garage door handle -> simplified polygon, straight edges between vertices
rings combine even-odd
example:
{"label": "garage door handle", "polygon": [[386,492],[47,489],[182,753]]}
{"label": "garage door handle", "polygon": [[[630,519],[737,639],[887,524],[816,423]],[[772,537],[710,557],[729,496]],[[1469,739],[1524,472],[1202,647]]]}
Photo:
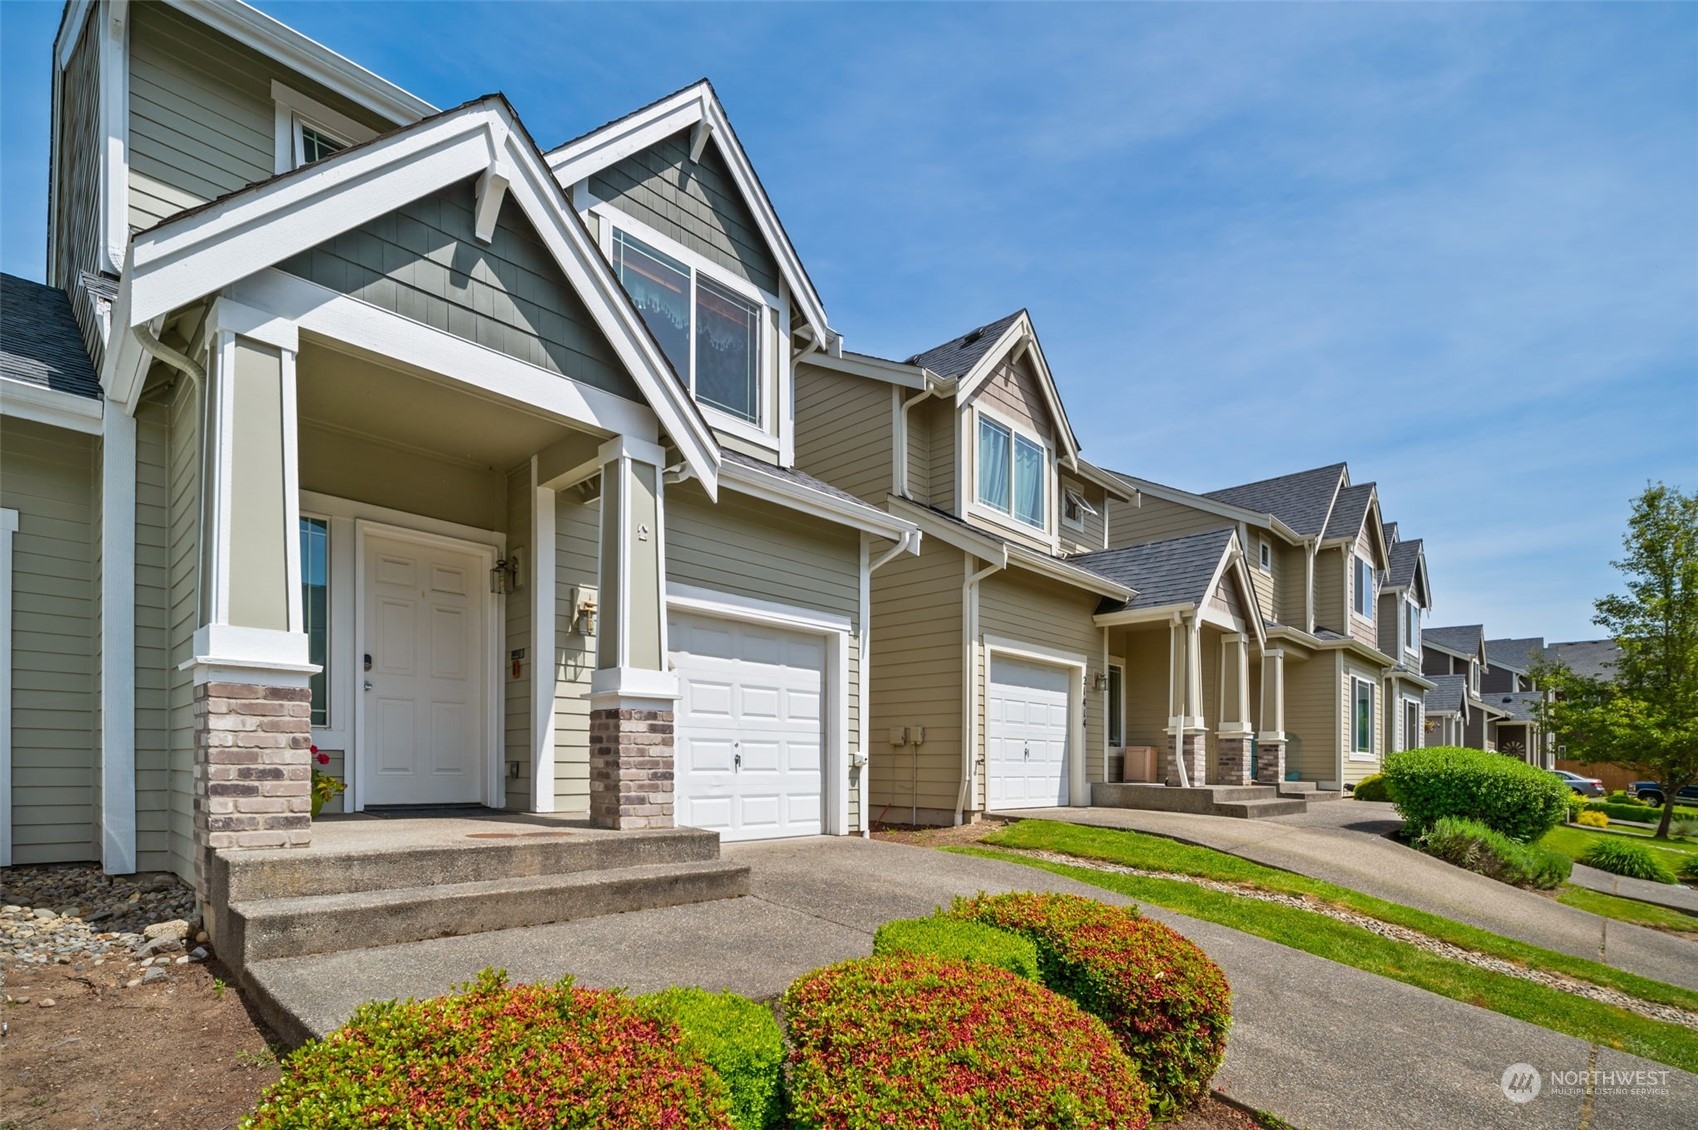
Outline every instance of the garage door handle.
{"label": "garage door handle", "polygon": [[742,757],[741,752],[734,753],[734,769],[740,769]]}
{"label": "garage door handle", "polygon": [[1030,752],[1029,744],[1023,747],[1023,758],[1029,760]]}

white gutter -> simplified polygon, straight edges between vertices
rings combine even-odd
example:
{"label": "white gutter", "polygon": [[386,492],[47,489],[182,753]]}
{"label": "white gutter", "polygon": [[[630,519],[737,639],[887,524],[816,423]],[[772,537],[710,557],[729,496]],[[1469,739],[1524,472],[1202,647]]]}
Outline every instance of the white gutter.
{"label": "white gutter", "polygon": [[970,796],[976,795],[977,711],[977,586],[982,579],[1007,567],[1006,550],[1000,563],[995,562],[965,577],[962,591],[963,645],[963,705],[962,778],[953,822],[958,827],[963,821],[963,814]]}

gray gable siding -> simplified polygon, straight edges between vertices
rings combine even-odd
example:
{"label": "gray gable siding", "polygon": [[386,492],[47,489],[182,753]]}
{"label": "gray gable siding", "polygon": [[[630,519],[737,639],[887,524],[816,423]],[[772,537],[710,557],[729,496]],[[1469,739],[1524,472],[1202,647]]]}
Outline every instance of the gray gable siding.
{"label": "gray gable siding", "polygon": [[171,215],[274,175],[275,106],[270,93],[273,78],[379,132],[393,125],[270,59],[205,27],[193,18],[161,4],[130,5],[129,222],[134,230],[150,227]]}
{"label": "gray gable siding", "polygon": [[492,242],[486,247],[474,238],[474,190],[470,180],[413,202],[283,262],[280,269],[390,311],[631,400],[643,398],[589,312],[511,197],[504,202]]}
{"label": "gray gable siding", "polygon": [[684,130],[589,177],[590,191],[600,199],[770,293],[778,293],[779,269],[715,142],[706,146],[698,163],[689,160],[690,134]]}
{"label": "gray gable siding", "polygon": [[100,79],[96,33],[99,19],[87,19],[61,82],[61,104],[58,117],[57,196],[54,203],[51,283],[64,289],[74,285],[79,272],[99,268],[100,143],[99,124]]}

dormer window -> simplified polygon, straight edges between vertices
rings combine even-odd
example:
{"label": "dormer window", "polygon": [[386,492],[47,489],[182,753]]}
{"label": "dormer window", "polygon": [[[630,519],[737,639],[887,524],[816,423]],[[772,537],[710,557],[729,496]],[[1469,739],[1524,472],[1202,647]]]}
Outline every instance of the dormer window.
{"label": "dormer window", "polygon": [[983,506],[1039,529],[1046,527],[1046,481],[1048,462],[1046,448],[1041,442],[985,415],[979,414],[977,435],[977,501]]}
{"label": "dormer window", "polygon": [[1469,662],[1469,690],[1477,695],[1479,693],[1480,685],[1481,669],[1478,660]]}
{"label": "dormer window", "polygon": [[1353,558],[1354,566],[1353,591],[1353,612],[1366,619],[1372,620],[1374,616],[1374,592],[1375,572],[1370,562],[1358,556]]}
{"label": "dormer window", "polygon": [[1064,525],[1073,530],[1083,532],[1087,515],[1096,515],[1097,511],[1081,494],[1070,488],[1062,488],[1062,520]]}
{"label": "dormer window", "polygon": [[761,306],[700,270],[615,227],[611,240],[614,271],[682,383],[700,403],[757,426],[761,425]]}
{"label": "dormer window", "polygon": [[376,130],[317,100],[274,80],[271,86],[275,115],[274,172],[281,173],[316,162],[376,136]]}
{"label": "dormer window", "polygon": [[314,125],[297,119],[295,134],[296,166],[309,164],[347,148],[349,144]]}

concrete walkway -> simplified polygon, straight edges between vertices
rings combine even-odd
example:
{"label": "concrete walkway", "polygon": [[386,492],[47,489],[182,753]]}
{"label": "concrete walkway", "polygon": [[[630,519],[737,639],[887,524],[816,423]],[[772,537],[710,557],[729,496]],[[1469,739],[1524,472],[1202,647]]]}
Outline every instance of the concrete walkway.
{"label": "concrete walkway", "polygon": [[1315,805],[1305,815],[1257,820],[1106,808],[1069,808],[1026,810],[1008,815],[1147,832],[1223,851],[1440,915],[1553,950],[1594,959],[1626,971],[1698,990],[1698,942],[1602,917],[1443,863],[1383,836],[1398,823],[1390,805],[1342,800]]}
{"label": "concrete walkway", "polygon": [[1698,890],[1679,884],[1665,884],[1614,874],[1576,863],[1570,880],[1573,884],[1589,889],[1698,915]]}
{"label": "concrete walkway", "polygon": [[[1697,1078],[1228,929],[1154,908],[1145,909],[1199,943],[1224,969],[1233,987],[1235,1020],[1226,1062],[1214,1085],[1238,1100],[1276,1113],[1307,1130],[1460,1127],[1619,1130],[1687,1126],[1698,1099]],[[321,1033],[339,1024],[362,999],[442,993],[488,964],[505,967],[516,980],[546,980],[573,973],[581,983],[648,991],[680,982],[771,998],[797,976],[824,963],[870,952],[873,930],[884,920],[927,913],[958,894],[1017,889],[1059,889],[1124,903],[1108,892],[1017,865],[874,841],[811,839],[727,846],[724,855],[752,867],[752,897],[340,954],[263,962],[253,970],[259,989],[295,1016],[303,1029]],[[1522,1061],[1543,1072],[1596,1069],[1664,1072],[1665,1094],[1595,1097],[1586,1121],[1581,1094],[1544,1093],[1524,1106],[1510,1103],[1499,1089],[1504,1068]]]}

